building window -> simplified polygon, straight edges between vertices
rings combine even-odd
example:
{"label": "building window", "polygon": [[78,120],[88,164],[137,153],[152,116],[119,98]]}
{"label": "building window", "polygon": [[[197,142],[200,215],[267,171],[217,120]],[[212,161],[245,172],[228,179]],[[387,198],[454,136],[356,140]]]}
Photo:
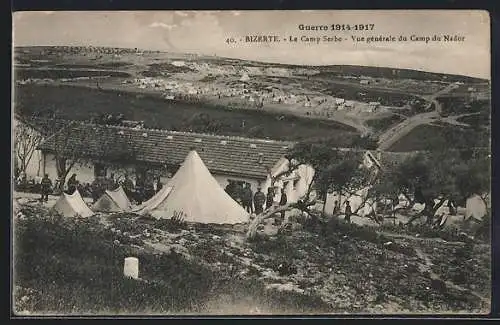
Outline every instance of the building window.
{"label": "building window", "polygon": [[105,177],[106,175],[107,169],[105,165],[100,163],[96,163],[95,165],[94,163],[94,176],[95,178],[100,177]]}

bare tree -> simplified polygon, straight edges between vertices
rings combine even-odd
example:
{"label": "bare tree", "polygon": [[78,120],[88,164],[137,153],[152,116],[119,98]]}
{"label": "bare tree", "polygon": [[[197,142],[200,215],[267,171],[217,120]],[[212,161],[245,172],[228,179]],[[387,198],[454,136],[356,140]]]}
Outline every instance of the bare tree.
{"label": "bare tree", "polygon": [[50,137],[45,145],[45,149],[54,155],[58,180],[58,189],[62,191],[66,180],[67,176],[76,164],[92,164],[96,162],[101,162],[107,165],[119,165],[134,160],[136,156],[137,150],[133,144],[134,132],[138,132],[133,130],[110,126],[105,126],[87,123],[73,121],[66,127]]}
{"label": "bare tree", "polygon": [[[342,151],[336,150],[322,143],[300,143],[290,150],[288,157],[289,165],[287,169],[275,175],[270,174],[271,182],[271,187],[279,179],[284,176],[288,176],[295,171],[302,165],[308,165],[313,167],[315,171],[313,176],[304,195],[296,202],[277,207],[272,207],[266,210],[255,218],[250,225],[247,234],[247,238],[251,238],[255,236],[258,225],[264,220],[271,217],[277,213],[294,209],[297,209],[312,218],[317,219],[316,213],[310,209],[317,204],[316,199],[318,194],[326,196],[327,191],[331,189],[341,193],[352,195],[357,195],[356,192],[360,189],[372,186],[377,178],[377,174],[374,174],[368,170],[360,168],[362,161],[362,156],[359,151]],[[354,215],[358,215],[360,209],[368,202],[371,197],[371,192],[361,198],[363,199],[361,205],[354,211]]]}
{"label": "bare tree", "polygon": [[14,147],[16,158],[18,160],[20,171],[26,173],[29,164],[38,146],[42,142],[43,138],[42,134],[23,121],[19,121],[15,128]]}

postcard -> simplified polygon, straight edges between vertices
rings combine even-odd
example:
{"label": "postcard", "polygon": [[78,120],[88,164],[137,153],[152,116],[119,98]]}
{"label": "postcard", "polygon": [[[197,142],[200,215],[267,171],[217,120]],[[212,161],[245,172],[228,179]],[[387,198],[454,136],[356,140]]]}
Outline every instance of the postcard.
{"label": "postcard", "polygon": [[275,10],[271,11],[26,11],[13,13],[12,194],[12,314],[18,317],[57,316],[350,315],[489,314],[491,306],[491,133],[490,16],[483,10]]}

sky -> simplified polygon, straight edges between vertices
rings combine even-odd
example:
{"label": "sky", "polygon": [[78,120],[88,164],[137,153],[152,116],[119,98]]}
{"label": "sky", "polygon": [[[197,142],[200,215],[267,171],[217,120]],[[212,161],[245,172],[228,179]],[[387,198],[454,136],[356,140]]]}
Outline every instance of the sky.
{"label": "sky", "polygon": [[[490,19],[487,11],[417,10],[384,10],[345,10],[311,11],[307,10],[287,11],[253,11],[85,11],[15,12],[13,18],[13,46],[62,45],[84,45],[121,47],[201,54],[268,62],[311,65],[344,64],[404,68],[443,73],[457,74],[490,79]],[[299,24],[307,25],[356,24],[374,24],[373,31],[313,31],[299,30]],[[351,36],[380,36],[407,36],[408,42],[371,43],[351,41]],[[433,42],[409,41],[411,35],[421,37],[445,34],[465,36],[465,40],[461,42]],[[304,42],[291,43],[282,40],[291,36],[308,37],[338,36],[348,40],[340,42],[322,42],[315,44]],[[247,35],[276,35],[280,37],[280,43],[248,43],[239,41]],[[226,43],[227,38],[234,38],[236,43]]]}

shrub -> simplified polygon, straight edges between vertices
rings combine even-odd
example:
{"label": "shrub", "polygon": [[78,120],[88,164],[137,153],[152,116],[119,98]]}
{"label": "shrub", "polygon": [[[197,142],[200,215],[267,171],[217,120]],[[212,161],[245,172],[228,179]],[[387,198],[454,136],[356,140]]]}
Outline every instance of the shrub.
{"label": "shrub", "polygon": [[184,216],[186,215],[182,212],[174,212],[174,214],[171,218],[167,219],[160,219],[155,223],[155,227],[165,231],[172,232],[179,232],[184,229],[187,229],[187,222],[184,221]]}

